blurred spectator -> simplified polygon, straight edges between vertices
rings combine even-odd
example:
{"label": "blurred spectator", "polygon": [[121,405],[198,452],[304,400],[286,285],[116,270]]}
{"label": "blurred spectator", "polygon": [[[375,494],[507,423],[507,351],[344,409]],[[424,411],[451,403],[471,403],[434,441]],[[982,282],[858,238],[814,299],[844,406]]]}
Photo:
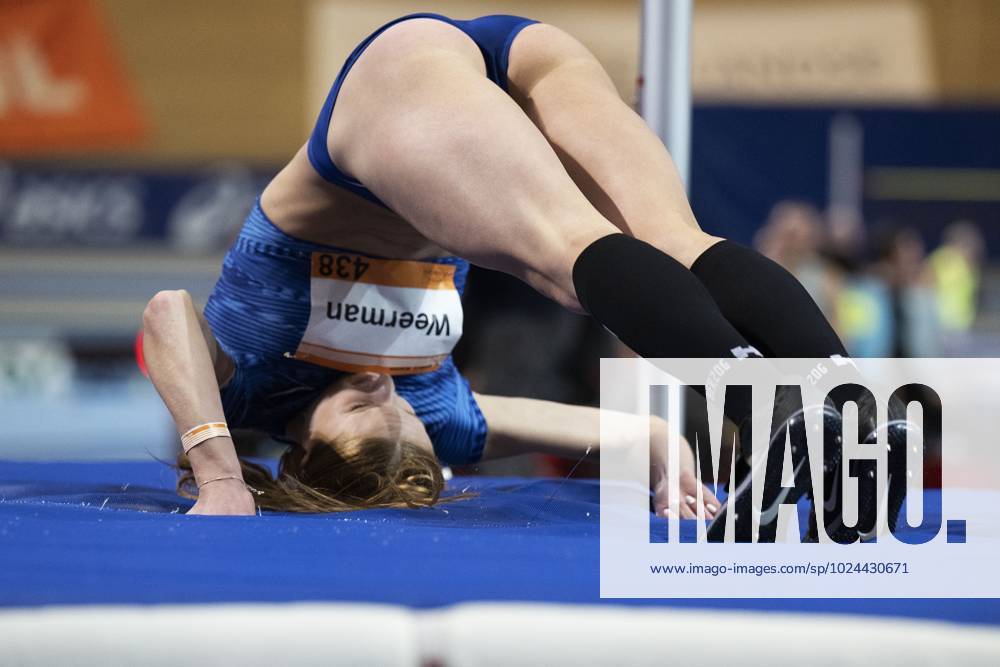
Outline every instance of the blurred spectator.
{"label": "blurred spectator", "polygon": [[71,391],[75,373],[75,363],[70,350],[64,342],[54,339],[28,340],[0,340],[0,399],[10,399],[27,396],[38,396],[49,398],[65,396]]}
{"label": "blurred spectator", "polygon": [[[917,232],[909,228],[887,227],[873,238],[872,263],[866,264],[866,228],[858,212],[847,209],[830,209],[826,221],[810,203],[785,199],[775,205],[755,238],[755,245],[760,251],[792,272],[809,292],[837,330],[852,355],[866,357],[937,356],[941,349],[939,309],[946,307],[958,312],[965,312],[974,305],[982,242],[965,228],[959,227],[947,237],[951,242],[937,261],[941,268],[931,271],[926,258],[923,241]],[[934,285],[948,281],[951,292],[939,302]]]}
{"label": "blurred spectator", "polygon": [[838,264],[853,272],[858,269],[864,260],[866,254],[867,234],[864,222],[859,211],[854,208],[845,206],[833,206],[827,212],[828,233],[825,254]]}
{"label": "blurred spectator", "polygon": [[816,208],[805,202],[785,199],[772,208],[767,220],[754,239],[754,244],[761,253],[780,264],[794,275],[804,286],[831,322],[836,327],[836,305],[841,282],[839,272],[820,252],[826,240],[822,218]]}
{"label": "blurred spectator", "polygon": [[892,355],[893,326],[890,291],[882,281],[871,275],[858,269],[847,276],[837,306],[839,332],[850,355],[858,357],[886,357]]}
{"label": "blurred spectator", "polygon": [[883,281],[867,271],[868,238],[867,230],[859,211],[853,208],[841,206],[832,208],[827,212],[828,232],[824,254],[842,281],[836,297],[834,321],[847,349],[852,355],[862,357],[886,357],[892,354],[893,327],[890,291]]}
{"label": "blurred spectator", "polygon": [[974,223],[966,221],[951,223],[944,231],[941,246],[931,254],[929,262],[937,294],[938,312],[942,328],[948,332],[961,333],[967,332],[975,322],[984,251],[984,243],[981,233]]}
{"label": "blurred spectator", "polygon": [[888,287],[892,327],[890,356],[901,357],[920,357],[937,356],[940,351],[940,329],[937,302],[932,274],[927,263],[923,240],[914,229],[903,227],[889,227],[877,236],[874,249],[875,261],[871,271]]}

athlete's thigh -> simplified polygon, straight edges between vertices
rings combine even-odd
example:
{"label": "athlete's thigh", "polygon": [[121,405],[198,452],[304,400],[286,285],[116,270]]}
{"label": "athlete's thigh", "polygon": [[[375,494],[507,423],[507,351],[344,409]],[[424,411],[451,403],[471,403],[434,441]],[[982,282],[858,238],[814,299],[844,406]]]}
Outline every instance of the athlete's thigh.
{"label": "athlete's thigh", "polygon": [[544,134],[578,186],[601,213],[623,231],[653,244],[687,265],[714,241],[699,228],[688,202],[683,185],[671,158],[660,140],[623,100],[603,67],[584,45],[570,35],[551,25],[540,24],[525,29],[512,44],[509,72],[514,97]]}
{"label": "athlete's thigh", "polygon": [[446,65],[472,70],[485,78],[485,65],[476,45],[470,37],[454,26],[433,18],[413,18],[393,25],[381,32],[364,50],[344,77],[332,114],[327,140],[332,159],[343,168],[361,160],[357,155],[377,144],[377,137],[369,131],[374,126],[415,113],[412,100],[442,92],[428,89],[420,71],[434,70]]}
{"label": "athlete's thigh", "polygon": [[509,96],[486,78],[482,58],[474,42],[453,26],[432,20],[414,20],[398,24],[378,37],[359,59],[346,79],[332,117],[329,139],[333,159],[434,243],[475,263],[512,273],[566,306],[576,306],[571,277],[572,260],[592,241],[615,230],[575,186],[544,136]]}

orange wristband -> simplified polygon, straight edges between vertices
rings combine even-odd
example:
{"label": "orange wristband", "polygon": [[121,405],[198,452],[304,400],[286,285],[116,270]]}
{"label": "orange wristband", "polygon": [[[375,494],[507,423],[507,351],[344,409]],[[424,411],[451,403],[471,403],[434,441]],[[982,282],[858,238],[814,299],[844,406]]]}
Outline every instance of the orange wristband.
{"label": "orange wristband", "polygon": [[184,452],[186,453],[196,446],[209,439],[217,437],[231,437],[230,432],[225,422],[211,422],[196,426],[190,429],[181,436],[181,441]]}

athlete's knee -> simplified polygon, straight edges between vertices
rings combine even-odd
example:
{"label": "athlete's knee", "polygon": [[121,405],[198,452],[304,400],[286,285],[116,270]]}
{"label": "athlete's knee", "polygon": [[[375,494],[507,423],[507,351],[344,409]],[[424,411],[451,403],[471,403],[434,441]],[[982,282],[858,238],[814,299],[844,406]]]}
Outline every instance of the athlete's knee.
{"label": "athlete's knee", "polygon": [[706,250],[723,239],[707,233],[700,228],[692,216],[690,220],[676,224],[664,225],[662,231],[639,236],[640,240],[645,241],[689,268],[698,257]]}
{"label": "athlete's knee", "polygon": [[562,307],[572,312],[582,314],[586,313],[577,296],[576,291],[572,284],[571,273],[549,274],[536,273],[529,270],[522,276],[526,282],[540,293]]}
{"label": "athlete's knee", "polygon": [[549,226],[533,235],[529,243],[524,244],[524,254],[511,258],[513,266],[497,267],[519,277],[547,297],[568,310],[580,313],[585,312],[578,298],[573,273],[575,264],[580,256],[595,240],[617,232],[609,222],[605,225],[577,226],[572,230],[560,230]]}

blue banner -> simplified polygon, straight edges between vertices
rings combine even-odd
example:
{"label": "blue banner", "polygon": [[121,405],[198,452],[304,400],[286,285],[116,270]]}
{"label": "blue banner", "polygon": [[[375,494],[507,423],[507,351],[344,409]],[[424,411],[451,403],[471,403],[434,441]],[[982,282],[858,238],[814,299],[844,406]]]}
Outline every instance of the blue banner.
{"label": "blue banner", "polygon": [[[829,204],[831,131],[837,119],[850,118],[862,135],[859,170],[864,182],[862,212],[868,225],[888,223],[916,228],[934,245],[944,227],[958,218],[977,222],[993,255],[1000,254],[1000,142],[1000,113],[997,109],[911,108],[846,109],[837,108],[697,106],[693,115],[690,202],[706,231],[749,243],[774,204],[785,199],[802,199],[824,208]],[[197,169],[103,168],[66,167],[48,163],[0,164],[0,245],[33,246],[120,245],[163,241],[181,250],[204,253],[223,249],[235,235],[245,215],[273,171],[228,164]]]}
{"label": "blue banner", "polygon": [[223,164],[197,169],[176,170],[135,168],[100,168],[64,167],[53,164],[0,164],[0,245],[41,247],[115,246],[142,243],[167,243],[181,251],[195,253],[218,251],[227,247],[237,233],[247,212],[273,172],[235,164]]}

